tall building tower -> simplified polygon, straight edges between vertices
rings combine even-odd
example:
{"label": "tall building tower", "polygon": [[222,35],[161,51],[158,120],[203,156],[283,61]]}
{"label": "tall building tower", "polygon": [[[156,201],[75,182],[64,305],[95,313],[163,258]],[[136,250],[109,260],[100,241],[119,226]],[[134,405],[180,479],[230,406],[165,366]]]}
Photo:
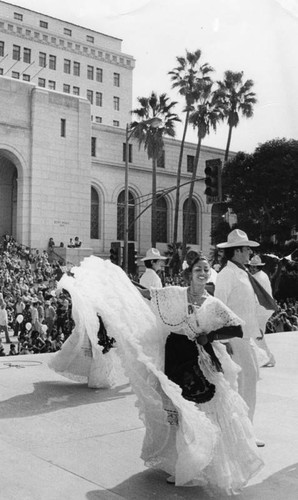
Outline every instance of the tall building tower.
{"label": "tall building tower", "polygon": [[106,125],[125,128],[126,123],[130,121],[130,112],[132,108],[132,75],[135,62],[133,57],[121,52],[121,46],[122,40],[111,36],[8,3],[0,1],[0,75],[33,83],[39,87],[79,96],[89,99],[91,106],[91,121]]}

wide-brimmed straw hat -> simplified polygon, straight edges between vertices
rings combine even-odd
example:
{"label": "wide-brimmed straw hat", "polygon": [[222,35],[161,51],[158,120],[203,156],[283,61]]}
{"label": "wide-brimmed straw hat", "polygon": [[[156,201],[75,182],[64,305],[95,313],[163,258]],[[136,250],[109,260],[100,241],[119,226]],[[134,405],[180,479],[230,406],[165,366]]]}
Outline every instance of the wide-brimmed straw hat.
{"label": "wide-brimmed straw hat", "polygon": [[147,250],[146,255],[145,257],[141,259],[141,261],[152,260],[165,260],[168,258],[161,256],[161,255],[158,249],[154,248],[151,248]]}
{"label": "wide-brimmed straw hat", "polygon": [[266,264],[262,262],[260,256],[258,255],[254,255],[251,260],[250,260],[248,264],[252,266],[259,267],[261,267],[265,265]]}
{"label": "wide-brimmed straw hat", "polygon": [[251,247],[255,247],[259,246],[259,243],[249,240],[247,234],[243,231],[239,229],[235,229],[229,233],[227,240],[228,241],[223,243],[217,244],[218,249],[219,248],[227,248],[245,246]]}

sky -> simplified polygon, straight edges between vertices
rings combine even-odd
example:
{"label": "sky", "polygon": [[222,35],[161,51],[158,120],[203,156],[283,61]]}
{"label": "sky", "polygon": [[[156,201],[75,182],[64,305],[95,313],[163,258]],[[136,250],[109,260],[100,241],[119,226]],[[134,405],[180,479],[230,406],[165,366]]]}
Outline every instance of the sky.
{"label": "sky", "polygon": [[[222,80],[226,70],[243,71],[245,80],[250,79],[254,81],[254,90],[258,101],[254,108],[254,115],[251,119],[241,118],[238,127],[233,130],[231,150],[252,153],[258,145],[275,138],[298,139],[298,59],[297,55],[298,39],[298,0],[62,0],[16,0],[8,2],[122,39],[122,51],[134,57],[136,61],[133,79],[133,108],[138,107],[137,97],[150,95],[152,91],[166,94],[174,101],[178,101],[175,111],[183,118],[183,100],[172,86],[168,72],[177,66],[177,57],[198,49],[202,50],[201,63],[209,63],[214,69],[213,80]],[[203,141],[203,145],[225,149],[228,131],[226,123],[219,126],[217,132],[213,132]],[[187,141],[196,142],[196,132],[189,127]],[[177,128],[177,140],[182,137],[182,124]]]}

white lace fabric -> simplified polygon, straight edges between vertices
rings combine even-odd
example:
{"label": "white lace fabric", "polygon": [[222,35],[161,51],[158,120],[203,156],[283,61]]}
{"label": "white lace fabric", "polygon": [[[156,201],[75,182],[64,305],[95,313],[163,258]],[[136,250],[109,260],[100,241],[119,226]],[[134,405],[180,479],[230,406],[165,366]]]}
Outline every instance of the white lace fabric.
{"label": "white lace fabric", "polygon": [[153,309],[165,328],[175,333],[182,333],[192,339],[202,334],[206,334],[225,326],[235,326],[242,325],[245,323],[219,300],[209,295],[200,307],[188,304],[187,293],[187,288],[174,286],[161,289],[152,289],[151,292]]}

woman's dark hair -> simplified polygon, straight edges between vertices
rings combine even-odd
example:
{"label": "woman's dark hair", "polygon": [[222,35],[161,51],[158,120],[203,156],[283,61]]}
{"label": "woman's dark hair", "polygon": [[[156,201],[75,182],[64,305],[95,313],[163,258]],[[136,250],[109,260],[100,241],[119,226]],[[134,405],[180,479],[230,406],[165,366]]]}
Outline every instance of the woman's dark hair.
{"label": "woman's dark hair", "polygon": [[200,254],[194,259],[188,269],[190,274],[191,274],[194,267],[197,263],[201,261],[205,261],[209,264],[207,257],[202,254]]}

